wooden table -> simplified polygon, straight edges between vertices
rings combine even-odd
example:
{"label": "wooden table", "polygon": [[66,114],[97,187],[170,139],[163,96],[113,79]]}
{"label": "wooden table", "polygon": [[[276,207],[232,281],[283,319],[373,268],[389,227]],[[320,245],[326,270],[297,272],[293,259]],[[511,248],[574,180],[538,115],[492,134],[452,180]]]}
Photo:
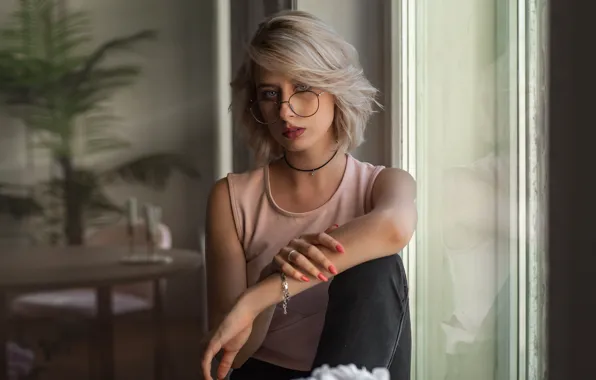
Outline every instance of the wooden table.
{"label": "wooden table", "polygon": [[161,283],[167,278],[184,272],[196,270],[202,264],[201,257],[197,252],[175,249],[157,252],[170,256],[173,260],[168,264],[124,264],[119,261],[128,253],[127,248],[107,247],[79,247],[39,247],[17,248],[8,252],[0,252],[0,380],[8,380],[8,361],[6,347],[8,336],[8,316],[7,293],[54,290],[72,288],[95,288],[97,295],[97,312],[94,327],[97,351],[100,379],[105,380],[114,379],[114,366],[112,304],[112,286],[130,283],[150,281],[154,284],[154,296],[153,309],[155,325],[155,378],[160,379],[163,375],[162,361],[165,338],[162,324],[163,314],[163,299]]}

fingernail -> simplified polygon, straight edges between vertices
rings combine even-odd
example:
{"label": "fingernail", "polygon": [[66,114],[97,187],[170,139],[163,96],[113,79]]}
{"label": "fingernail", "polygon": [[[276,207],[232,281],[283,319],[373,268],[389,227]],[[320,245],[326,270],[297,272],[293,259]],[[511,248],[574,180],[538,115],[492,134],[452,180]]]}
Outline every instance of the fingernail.
{"label": "fingernail", "polygon": [[305,282],[309,282],[310,281],[309,278],[304,275],[301,277],[301,280]]}
{"label": "fingernail", "polygon": [[337,228],[340,226],[338,224],[334,224],[333,227]]}
{"label": "fingernail", "polygon": [[337,270],[335,266],[334,265],[330,265],[329,268],[328,268],[331,273],[335,275],[337,274]]}
{"label": "fingernail", "polygon": [[321,281],[325,281],[325,282],[329,280],[322,274],[319,274],[318,277]]}
{"label": "fingernail", "polygon": [[341,253],[344,253],[345,252],[343,247],[342,246],[338,244],[336,247],[336,250]]}

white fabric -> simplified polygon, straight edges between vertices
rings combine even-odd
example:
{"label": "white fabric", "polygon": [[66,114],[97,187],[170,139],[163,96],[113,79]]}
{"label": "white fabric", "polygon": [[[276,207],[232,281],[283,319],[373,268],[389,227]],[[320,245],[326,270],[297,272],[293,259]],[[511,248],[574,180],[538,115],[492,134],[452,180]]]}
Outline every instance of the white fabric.
{"label": "white fabric", "polygon": [[294,380],[390,380],[389,371],[385,368],[377,368],[373,369],[372,373],[363,368],[361,369],[357,368],[353,363],[349,365],[342,365],[332,368],[327,365],[324,365],[314,370],[310,377],[306,378],[296,379]]}
{"label": "white fabric", "polygon": [[[14,301],[13,308],[17,310],[21,309],[25,310],[30,309],[43,308],[67,310],[93,316],[96,312],[96,295],[95,291],[87,289],[75,289],[69,290],[33,293],[24,295]],[[146,310],[150,308],[150,304],[146,301],[133,295],[114,292],[112,299],[112,314],[117,315],[124,314],[132,312]]]}

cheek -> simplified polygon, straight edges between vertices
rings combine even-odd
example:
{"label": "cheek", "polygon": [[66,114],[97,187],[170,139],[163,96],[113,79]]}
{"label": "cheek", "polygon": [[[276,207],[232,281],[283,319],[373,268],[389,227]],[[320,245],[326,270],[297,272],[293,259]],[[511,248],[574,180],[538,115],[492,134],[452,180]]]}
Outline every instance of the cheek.
{"label": "cheek", "polygon": [[333,124],[335,111],[335,105],[331,102],[325,102],[324,104],[322,101],[320,107],[316,115],[317,117],[316,119],[317,127],[327,130]]}

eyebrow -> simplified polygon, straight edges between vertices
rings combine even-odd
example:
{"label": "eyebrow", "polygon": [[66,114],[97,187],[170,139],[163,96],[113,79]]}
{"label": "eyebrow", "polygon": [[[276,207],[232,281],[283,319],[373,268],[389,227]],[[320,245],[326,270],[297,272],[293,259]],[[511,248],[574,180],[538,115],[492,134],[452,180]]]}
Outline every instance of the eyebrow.
{"label": "eyebrow", "polygon": [[260,89],[266,87],[279,88],[280,86],[268,83],[262,83],[257,86],[257,89]]}

